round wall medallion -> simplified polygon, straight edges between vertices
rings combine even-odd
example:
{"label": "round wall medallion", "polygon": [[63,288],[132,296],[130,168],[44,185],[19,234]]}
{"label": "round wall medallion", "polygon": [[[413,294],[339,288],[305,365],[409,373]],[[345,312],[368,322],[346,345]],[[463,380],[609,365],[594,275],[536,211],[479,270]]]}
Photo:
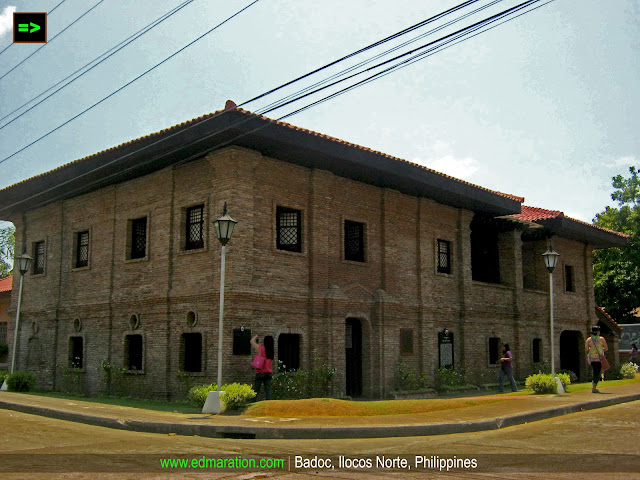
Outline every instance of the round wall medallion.
{"label": "round wall medallion", "polygon": [[186,318],[187,324],[190,327],[194,327],[197,323],[197,314],[193,311],[189,311]]}
{"label": "round wall medallion", "polygon": [[130,327],[133,331],[134,330],[138,329],[140,325],[140,320],[138,315],[136,314],[132,314],[129,321]]}
{"label": "round wall medallion", "polygon": [[82,320],[79,318],[75,318],[73,321],[73,327],[76,332],[80,332],[82,328]]}

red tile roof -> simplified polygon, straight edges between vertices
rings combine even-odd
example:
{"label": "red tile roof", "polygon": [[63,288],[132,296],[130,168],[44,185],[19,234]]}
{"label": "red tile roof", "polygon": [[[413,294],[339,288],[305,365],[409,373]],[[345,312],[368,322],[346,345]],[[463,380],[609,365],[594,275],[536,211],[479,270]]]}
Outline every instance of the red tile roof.
{"label": "red tile roof", "polygon": [[563,212],[550,210],[522,205],[520,214],[509,215],[509,217],[527,221],[535,221],[558,218],[566,218],[575,222],[616,235],[623,238],[629,238],[629,235],[612,230],[607,229],[580,220],[565,216]]}
{"label": "red tile roof", "polygon": [[596,313],[600,313],[602,315],[616,328],[620,331],[623,331],[623,328],[618,325],[612,318],[609,314],[607,314],[605,310],[601,307],[597,305],[595,307]]}
{"label": "red tile roof", "polygon": [[372,153],[394,160],[409,164],[414,166],[437,174],[441,176],[521,203],[525,201],[522,197],[492,190],[445,174],[421,165],[368,148],[333,137],[293,125],[288,123],[262,116],[240,108],[235,107],[234,103],[228,100],[223,110],[219,110],[170,127],[151,134],[128,141],[116,146],[70,162],[62,165],[54,169],[24,180],[10,186],[0,189],[0,192],[14,188],[33,179],[44,176],[56,171],[68,168],[68,167],[93,157],[137,143],[144,139],[157,136],[169,134],[171,131],[190,126],[222,114],[227,111],[234,110],[243,114],[249,117],[259,118],[271,124],[275,124],[334,142],[353,148]]}
{"label": "red tile roof", "polygon": [[11,274],[10,276],[0,279],[0,292],[7,292],[12,290],[12,283],[13,277]]}

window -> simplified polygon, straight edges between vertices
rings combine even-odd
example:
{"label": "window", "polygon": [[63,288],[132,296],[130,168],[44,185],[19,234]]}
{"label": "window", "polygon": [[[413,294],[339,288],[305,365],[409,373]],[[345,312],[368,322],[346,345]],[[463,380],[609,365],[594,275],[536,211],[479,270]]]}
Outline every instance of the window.
{"label": "window", "polygon": [[302,252],[301,231],[301,211],[283,207],[276,207],[276,224],[277,238],[276,243],[277,249],[298,252]]}
{"label": "window", "polygon": [[413,329],[400,329],[400,353],[406,355],[413,354],[414,350],[413,343]]}
{"label": "window", "polygon": [[83,369],[83,337],[69,337],[69,368]]}
{"label": "window", "polygon": [[131,242],[130,259],[146,258],[147,229],[147,217],[142,218],[136,219],[131,221]]}
{"label": "window", "polygon": [[490,337],[489,340],[489,364],[491,365],[498,364],[501,357],[501,350],[500,339],[496,337]]}
{"label": "window", "polygon": [[186,209],[186,235],[185,250],[204,248],[204,205],[197,205]]}
{"label": "window", "polygon": [[77,232],[76,245],[76,252],[75,267],[79,268],[88,266],[89,252],[89,231]]}
{"label": "window", "polygon": [[125,353],[124,357],[126,369],[132,371],[143,371],[143,346],[142,335],[136,334],[134,335],[127,335],[125,338]]}
{"label": "window", "polygon": [[364,224],[362,223],[345,220],[344,225],[344,250],[345,260],[361,262],[365,262],[364,241]]}
{"label": "window", "polygon": [[439,239],[437,242],[437,272],[442,273],[451,274],[451,247],[450,249],[451,242]]}
{"label": "window", "polygon": [[300,334],[280,334],[278,338],[278,360],[282,362],[283,368],[286,371],[298,370],[300,367]]}
{"label": "window", "polygon": [[574,267],[572,266],[565,265],[565,287],[567,292],[575,292],[575,282]]}
{"label": "window", "polygon": [[0,322],[0,345],[6,345],[8,342],[8,322]]}
{"label": "window", "polygon": [[203,350],[202,345],[202,333],[184,333],[181,337],[181,350],[180,348],[182,370],[185,372],[202,372],[202,354]]}
{"label": "window", "polygon": [[471,256],[472,280],[500,284],[499,252],[498,239],[498,226],[492,218],[477,213],[470,224],[471,230]]}
{"label": "window", "polygon": [[235,328],[233,331],[233,355],[251,355],[251,346],[250,341],[252,337],[251,334],[251,330],[246,328]]}
{"label": "window", "polygon": [[532,362],[535,363],[539,363],[541,362],[541,358],[542,340],[539,338],[535,338],[534,340],[533,338],[532,353]]}
{"label": "window", "polygon": [[34,256],[33,265],[33,274],[35,275],[44,273],[45,259],[45,241],[41,241],[34,243],[33,254],[34,252],[33,258]]}

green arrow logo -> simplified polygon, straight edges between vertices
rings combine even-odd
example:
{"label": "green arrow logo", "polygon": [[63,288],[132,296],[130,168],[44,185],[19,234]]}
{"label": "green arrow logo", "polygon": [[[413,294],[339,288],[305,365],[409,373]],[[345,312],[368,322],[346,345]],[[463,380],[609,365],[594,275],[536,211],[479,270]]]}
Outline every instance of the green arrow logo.
{"label": "green arrow logo", "polygon": [[[33,33],[39,30],[40,30],[40,26],[31,22],[30,24],[18,24],[18,31],[20,32],[24,32]],[[29,26],[31,26],[31,30],[29,30]]]}

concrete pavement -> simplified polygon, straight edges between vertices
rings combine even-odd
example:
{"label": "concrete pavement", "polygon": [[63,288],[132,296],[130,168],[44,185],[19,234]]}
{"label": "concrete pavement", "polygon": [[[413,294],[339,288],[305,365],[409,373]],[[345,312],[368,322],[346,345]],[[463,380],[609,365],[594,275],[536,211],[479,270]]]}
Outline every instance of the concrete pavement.
{"label": "concrete pavement", "polygon": [[502,401],[446,410],[428,411],[429,400],[425,400],[425,412],[417,414],[353,417],[252,417],[244,415],[223,415],[189,414],[156,411],[90,402],[0,391],[0,408],[65,420],[118,429],[142,432],[221,438],[255,438],[308,439],[363,438],[422,436],[472,432],[498,429],[573,413],[632,401],[640,400],[640,383],[603,388],[601,394],[592,394],[589,390],[559,395],[498,395],[481,399],[496,398]]}

